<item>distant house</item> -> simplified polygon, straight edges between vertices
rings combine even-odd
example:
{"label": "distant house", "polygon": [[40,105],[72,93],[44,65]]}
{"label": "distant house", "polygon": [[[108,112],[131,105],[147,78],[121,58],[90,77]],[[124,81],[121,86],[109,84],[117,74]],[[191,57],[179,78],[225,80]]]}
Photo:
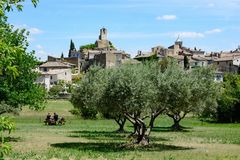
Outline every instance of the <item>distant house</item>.
{"label": "distant house", "polygon": [[156,48],[152,49],[153,50],[155,51],[153,52],[146,52],[138,51],[138,53],[134,58],[135,60],[142,61],[148,60],[157,59],[159,58],[157,54],[157,51],[153,49],[155,49]]}
{"label": "distant house", "polygon": [[228,54],[219,54],[219,57],[216,59],[215,59],[213,64],[218,68],[218,71],[225,72],[230,72],[237,73],[239,69],[240,63],[240,54],[234,53],[230,53]]}
{"label": "distant house", "polygon": [[208,65],[208,59],[204,57],[206,56],[201,55],[195,55],[191,56],[191,58],[192,62],[191,60],[190,63],[191,68],[202,67],[204,67]]}
{"label": "distant house", "polygon": [[47,62],[39,66],[38,71],[40,75],[37,79],[36,82],[43,85],[46,89],[48,91],[52,86],[56,84],[60,81],[70,82],[72,81],[71,66],[68,64],[66,64],[61,62],[55,61],[53,62]]}

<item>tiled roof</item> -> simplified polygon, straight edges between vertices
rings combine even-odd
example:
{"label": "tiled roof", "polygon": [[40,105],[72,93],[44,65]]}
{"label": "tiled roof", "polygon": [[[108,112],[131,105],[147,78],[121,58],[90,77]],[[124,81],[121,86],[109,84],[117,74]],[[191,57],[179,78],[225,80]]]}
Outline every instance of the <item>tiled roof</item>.
{"label": "tiled roof", "polygon": [[54,61],[49,61],[39,66],[41,68],[71,68],[71,66],[63,63],[62,62]]}
{"label": "tiled roof", "polygon": [[228,57],[223,57],[213,60],[217,62],[222,61],[232,61],[236,59],[240,59],[240,56],[226,56]]}

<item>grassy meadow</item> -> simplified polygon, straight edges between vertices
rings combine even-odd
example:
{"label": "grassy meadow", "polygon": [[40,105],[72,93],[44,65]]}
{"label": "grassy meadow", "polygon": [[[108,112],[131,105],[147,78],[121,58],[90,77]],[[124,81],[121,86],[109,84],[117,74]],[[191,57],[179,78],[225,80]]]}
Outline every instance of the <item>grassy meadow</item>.
{"label": "grassy meadow", "polygon": [[[102,119],[96,120],[84,120],[74,116],[68,111],[73,108],[69,101],[48,101],[46,109],[43,111],[37,112],[24,108],[19,116],[12,116],[16,122],[16,130],[8,137],[8,141],[13,145],[13,152],[5,159],[42,160],[85,160],[94,159],[103,160],[107,159],[148,160],[221,160],[240,160],[240,124],[218,124],[202,122],[196,119],[189,117],[185,118],[181,124],[186,127],[186,130],[179,132],[171,132],[168,127],[172,125],[172,121],[168,117],[162,116],[157,119],[154,129],[150,136],[151,145],[147,147],[138,147],[129,145],[131,140],[127,138],[129,133],[123,134],[119,134],[114,132],[118,127],[113,120],[106,120]],[[57,112],[61,118],[63,114],[67,121],[66,125],[60,126],[45,126],[43,122],[48,111],[49,113]],[[126,123],[125,129],[129,132],[133,129],[130,123]]]}

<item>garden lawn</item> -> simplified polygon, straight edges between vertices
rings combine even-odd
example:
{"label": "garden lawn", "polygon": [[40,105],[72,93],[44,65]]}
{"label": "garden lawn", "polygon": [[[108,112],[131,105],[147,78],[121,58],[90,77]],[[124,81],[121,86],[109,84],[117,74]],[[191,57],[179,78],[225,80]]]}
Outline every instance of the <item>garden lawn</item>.
{"label": "garden lawn", "polygon": [[[180,132],[171,132],[168,127],[172,125],[172,120],[165,116],[160,116],[157,120],[154,128],[150,136],[150,146],[146,147],[134,146],[130,145],[131,139],[127,138],[130,133],[122,134],[112,132],[118,129],[116,123],[112,120],[106,120],[102,119],[94,120],[83,120],[72,115],[69,111],[73,108],[70,102],[59,100],[57,101],[48,101],[46,109],[40,112],[37,112],[24,108],[19,116],[14,116],[16,123],[16,130],[12,133],[8,139],[14,148],[12,154],[7,157],[7,159],[42,160],[77,160],[81,159],[85,160],[92,159],[96,159],[100,160],[109,159],[154,160],[205,160],[240,160],[240,124],[218,124],[202,122],[196,119],[188,117],[183,120],[181,124],[187,128]],[[54,112],[58,113],[61,118],[63,114],[67,121],[66,125],[60,126],[45,126],[43,122],[48,111],[52,114]],[[129,133],[133,129],[130,123],[127,123],[125,128]]]}

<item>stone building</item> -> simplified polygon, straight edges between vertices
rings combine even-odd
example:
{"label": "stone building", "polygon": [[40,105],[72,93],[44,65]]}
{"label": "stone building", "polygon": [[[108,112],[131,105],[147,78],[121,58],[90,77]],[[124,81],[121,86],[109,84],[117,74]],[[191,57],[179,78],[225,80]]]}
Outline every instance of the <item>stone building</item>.
{"label": "stone building", "polygon": [[105,28],[101,28],[100,31],[99,39],[95,41],[96,47],[96,48],[83,51],[86,52],[83,54],[87,55],[86,61],[88,64],[88,66],[90,66],[94,64],[100,65],[106,68],[117,66],[121,65],[123,60],[130,58],[130,55],[121,50],[117,50],[107,38],[107,29]]}
{"label": "stone building", "polygon": [[47,62],[39,66],[38,71],[40,75],[39,76],[36,81],[36,83],[42,84],[48,92],[52,86],[56,84],[60,81],[70,82],[71,84],[72,80],[71,66],[67,64],[60,62],[54,61],[56,62]]}
{"label": "stone building", "polygon": [[106,28],[102,28],[101,30],[100,28],[100,32],[99,39],[95,42],[96,46],[96,49],[99,50],[109,50],[110,48],[110,43],[107,38],[107,30]]}
{"label": "stone building", "polygon": [[230,53],[224,53],[218,54],[218,58],[217,58],[213,60],[213,64],[217,67],[218,71],[225,72],[230,72],[237,73],[239,71],[240,63],[240,53],[232,53],[228,52]]}

